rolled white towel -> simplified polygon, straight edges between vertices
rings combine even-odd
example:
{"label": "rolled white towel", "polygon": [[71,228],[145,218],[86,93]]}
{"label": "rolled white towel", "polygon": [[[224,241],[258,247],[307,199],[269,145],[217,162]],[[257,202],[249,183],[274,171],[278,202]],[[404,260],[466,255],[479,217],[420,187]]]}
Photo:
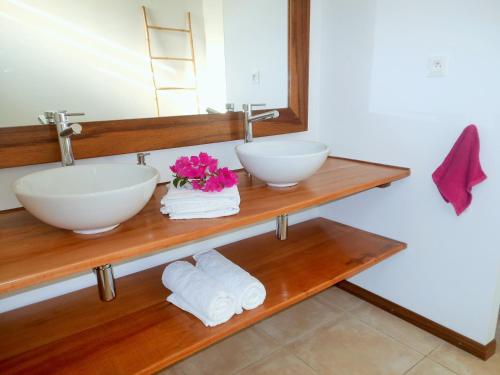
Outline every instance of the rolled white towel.
{"label": "rolled white towel", "polygon": [[224,211],[232,210],[233,211],[239,211],[240,197],[237,186],[224,189],[219,192],[204,192],[197,190],[193,190],[182,188],[177,188],[170,184],[167,194],[161,199],[161,212],[165,214],[196,214],[205,212]]}
{"label": "rolled white towel", "polygon": [[178,307],[194,315],[201,320],[207,326],[214,326],[228,321],[235,314],[235,297],[223,287],[221,283],[217,281],[188,262],[184,261],[178,261],[172,263],[165,268],[162,277],[162,282],[173,293],[166,299]]}
{"label": "rolled white towel", "polygon": [[211,250],[194,256],[196,263],[196,267],[203,271],[210,276],[217,280],[230,292],[236,297],[236,314],[242,313],[243,309],[248,310],[256,308],[263,303],[266,297],[266,290],[263,284],[257,279],[240,267],[226,258],[215,250]]}

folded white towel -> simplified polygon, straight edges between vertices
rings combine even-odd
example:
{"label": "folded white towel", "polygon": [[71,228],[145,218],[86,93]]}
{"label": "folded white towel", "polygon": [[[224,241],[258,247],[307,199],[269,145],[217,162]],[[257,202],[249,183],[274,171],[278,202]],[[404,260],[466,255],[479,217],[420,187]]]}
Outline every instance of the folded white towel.
{"label": "folded white towel", "polygon": [[[169,213],[169,218],[175,220],[196,219],[215,218],[234,215],[239,213],[239,208],[229,208],[227,209],[215,210],[203,212],[191,213]],[[161,211],[164,213],[166,212]]]}
{"label": "folded white towel", "polygon": [[169,215],[171,219],[211,218],[233,215],[239,213],[240,196],[237,186],[225,189],[220,192],[204,192],[197,190],[193,190],[181,188],[177,188],[171,185],[168,190],[167,194],[161,199],[161,213]]}
{"label": "folded white towel", "polygon": [[242,313],[243,309],[249,310],[257,307],[263,303],[266,297],[266,290],[263,284],[257,279],[240,267],[226,258],[215,250],[211,250],[194,256],[196,263],[196,267],[203,271],[210,276],[217,280],[230,292],[236,297],[236,314]]}
{"label": "folded white towel", "polygon": [[178,261],[172,263],[165,268],[162,277],[162,281],[165,286],[173,292],[166,300],[178,307],[194,315],[198,318],[207,326],[215,326],[229,320],[235,314],[235,298],[231,293],[226,291],[220,283],[186,261]]}

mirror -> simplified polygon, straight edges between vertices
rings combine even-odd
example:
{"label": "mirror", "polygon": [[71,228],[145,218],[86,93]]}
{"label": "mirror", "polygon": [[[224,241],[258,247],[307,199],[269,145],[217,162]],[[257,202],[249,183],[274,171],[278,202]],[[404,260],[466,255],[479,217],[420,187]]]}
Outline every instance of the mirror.
{"label": "mirror", "polygon": [[203,114],[210,108],[215,112],[225,112],[226,103],[235,103],[238,111],[242,103],[267,103],[267,109],[288,107],[288,0],[267,1],[263,0],[88,0],[79,2],[59,0],[3,0],[0,7],[0,127],[33,125],[38,115],[48,109],[63,109],[86,112],[81,121],[95,121]]}

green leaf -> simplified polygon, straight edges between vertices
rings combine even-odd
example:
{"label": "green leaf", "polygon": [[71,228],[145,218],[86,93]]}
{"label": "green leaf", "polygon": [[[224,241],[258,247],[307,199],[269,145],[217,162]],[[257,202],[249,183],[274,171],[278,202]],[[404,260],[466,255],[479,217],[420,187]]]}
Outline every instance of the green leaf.
{"label": "green leaf", "polygon": [[182,187],[189,181],[186,179],[182,179],[180,182],[180,187]]}
{"label": "green leaf", "polygon": [[173,180],[172,184],[173,182],[174,187],[175,187],[177,188],[179,184],[179,179],[180,181],[179,177],[177,177]]}

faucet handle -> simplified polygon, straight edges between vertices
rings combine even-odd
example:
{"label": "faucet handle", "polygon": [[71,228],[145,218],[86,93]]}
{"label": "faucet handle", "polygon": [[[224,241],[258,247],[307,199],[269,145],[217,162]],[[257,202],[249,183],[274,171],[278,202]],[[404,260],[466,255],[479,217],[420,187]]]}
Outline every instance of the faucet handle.
{"label": "faucet handle", "polygon": [[56,122],[56,117],[57,117],[61,120],[65,121],[65,117],[72,116],[82,116],[86,114],[84,113],[69,113],[68,114],[66,110],[60,110],[56,111],[46,111],[38,116],[38,121],[43,125],[55,124]]}
{"label": "faucet handle", "polygon": [[217,110],[213,108],[209,107],[207,107],[206,110],[207,114],[219,114],[222,113]]}
{"label": "faucet handle", "polygon": [[70,125],[70,127],[73,131],[73,134],[78,135],[82,133],[82,128],[81,124],[77,123],[74,123]]}
{"label": "faucet handle", "polygon": [[39,115],[38,118],[39,122],[43,125],[55,124],[55,113],[56,115],[57,111],[44,111],[44,113]]}
{"label": "faucet handle", "polygon": [[47,125],[50,124],[50,120],[43,114],[40,114],[38,117],[38,119],[39,123],[43,125]]}
{"label": "faucet handle", "polygon": [[63,130],[58,134],[62,137],[66,137],[70,136],[77,135],[81,134],[82,130],[82,126],[81,125],[77,123],[72,123],[74,124],[70,124],[66,129]]}
{"label": "faucet handle", "polygon": [[265,106],[267,105],[264,103],[258,103],[256,104],[244,104],[242,105],[243,111],[252,111],[254,107]]}

